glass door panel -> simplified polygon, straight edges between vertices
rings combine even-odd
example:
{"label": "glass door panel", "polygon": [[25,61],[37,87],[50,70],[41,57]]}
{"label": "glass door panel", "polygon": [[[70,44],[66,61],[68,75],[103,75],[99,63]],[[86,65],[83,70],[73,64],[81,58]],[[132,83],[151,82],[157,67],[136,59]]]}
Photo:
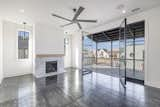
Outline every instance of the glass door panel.
{"label": "glass door panel", "polygon": [[114,67],[117,71],[116,67],[117,69],[119,66],[119,41],[113,41],[112,44],[112,67],[114,70]]}
{"label": "glass door panel", "polygon": [[140,37],[142,38],[136,38],[135,41],[135,79],[142,80],[144,80],[144,37]]}
{"label": "glass door panel", "polygon": [[125,87],[126,83],[126,36],[125,38],[126,34],[125,36],[126,30],[126,19],[121,23],[119,33],[119,75],[120,81],[123,87]]}
{"label": "glass door panel", "polygon": [[119,42],[120,42],[120,49],[119,47],[120,51],[119,49],[120,54],[119,65],[119,75],[121,84],[125,87],[126,82],[125,71],[126,73],[125,68],[125,62],[126,64],[125,55],[125,45],[124,40],[121,39]]}
{"label": "glass door panel", "polygon": [[134,57],[134,45],[133,47],[134,42],[133,44],[134,40],[132,39],[127,39],[126,42],[126,77],[129,78],[134,78],[134,69],[133,71],[134,59],[133,61]]}
{"label": "glass door panel", "polygon": [[82,52],[82,67],[84,72],[89,72],[93,70],[93,65],[96,64],[96,50],[95,52],[96,48],[96,43],[93,41],[91,35],[90,37],[88,36],[83,36],[83,40],[82,44],[83,42],[82,47],[83,47]]}

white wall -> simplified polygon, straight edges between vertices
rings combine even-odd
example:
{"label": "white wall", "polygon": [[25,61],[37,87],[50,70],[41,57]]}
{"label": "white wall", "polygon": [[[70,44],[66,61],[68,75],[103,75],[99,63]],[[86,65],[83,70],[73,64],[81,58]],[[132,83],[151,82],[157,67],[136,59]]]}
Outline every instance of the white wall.
{"label": "white wall", "polygon": [[160,89],[160,69],[159,71],[160,67],[160,8],[158,8],[158,9],[154,11],[151,11],[147,14],[149,14],[148,17],[146,16],[148,19],[148,26],[145,26],[149,29],[147,33],[148,33],[148,38],[147,38],[148,40],[146,46],[147,55],[146,66],[147,76],[146,74],[147,84],[152,86],[159,87]]}
{"label": "white wall", "polygon": [[[160,73],[159,69],[160,63],[159,64],[160,58],[160,49],[159,45],[160,37],[160,7],[157,7],[144,12],[138,13],[138,14],[127,17],[128,21],[128,23],[130,23],[138,21],[145,20],[145,84],[151,86],[160,88]],[[73,51],[72,52],[72,66],[74,67],[78,67],[74,64],[76,63],[76,59],[74,59],[76,55],[75,49],[80,51],[78,55],[77,56],[81,57],[81,50],[80,52],[81,46],[81,38],[78,34],[74,34],[73,38],[72,47]],[[119,20],[114,21],[100,26],[95,28],[89,29],[86,30],[90,32],[91,33],[93,33],[102,31],[113,28],[118,27],[123,19],[119,19]],[[81,63],[81,60],[79,60],[79,63]],[[82,65],[80,64],[79,64],[78,65]],[[79,59],[81,59],[80,57]],[[78,66],[79,67],[81,66]]]}
{"label": "white wall", "polygon": [[[28,60],[17,60],[17,49],[16,51],[17,45],[17,40],[16,38],[18,29],[23,29],[23,26],[11,22],[5,21],[3,21],[3,55],[4,53],[3,60],[3,74],[4,78],[7,77],[9,77],[21,75],[35,73],[35,55],[38,54],[64,54],[64,35],[63,30],[58,29],[51,25],[48,25],[37,23],[32,27],[28,26],[27,27],[26,29],[30,31],[32,35],[30,35],[30,59]],[[0,78],[1,80],[1,76],[0,74]],[[35,35],[37,36],[32,36]],[[1,63],[0,66],[1,68]],[[0,24],[1,26],[1,22]],[[1,56],[1,52],[0,54]],[[1,71],[0,73],[1,75]]]}
{"label": "white wall", "polygon": [[49,25],[40,23],[36,23],[35,26],[35,41],[36,39],[35,46],[36,51],[35,49],[36,54],[64,54],[64,34],[63,30],[56,28],[52,25]]}
{"label": "white wall", "polygon": [[3,51],[2,53],[3,47],[3,42],[2,39],[3,41],[2,34],[2,30],[3,32],[2,27],[2,22],[0,18],[0,84],[1,84],[3,77],[3,55],[2,57]]}
{"label": "white wall", "polygon": [[18,53],[17,46],[18,42],[17,35],[17,30],[19,29],[23,29],[23,25],[19,25],[11,22],[5,21],[3,21],[3,73],[4,77],[19,76],[17,75],[31,74],[32,72],[32,42],[33,44],[32,37],[32,27],[26,26],[26,29],[30,31],[29,46],[29,59],[25,60],[18,60],[17,57],[17,51]]}
{"label": "white wall", "polygon": [[71,50],[72,42],[72,36],[70,35],[65,35],[65,38],[68,39],[68,43],[66,44],[65,45],[65,50],[64,63],[64,67],[67,68],[71,67],[72,65],[71,64],[71,60],[72,52],[71,54],[72,50],[71,52],[72,48]]}
{"label": "white wall", "polygon": [[79,31],[75,32],[72,36],[72,67],[79,68],[83,67],[82,66],[82,62],[81,64],[82,58],[82,35],[80,31],[78,32]]}

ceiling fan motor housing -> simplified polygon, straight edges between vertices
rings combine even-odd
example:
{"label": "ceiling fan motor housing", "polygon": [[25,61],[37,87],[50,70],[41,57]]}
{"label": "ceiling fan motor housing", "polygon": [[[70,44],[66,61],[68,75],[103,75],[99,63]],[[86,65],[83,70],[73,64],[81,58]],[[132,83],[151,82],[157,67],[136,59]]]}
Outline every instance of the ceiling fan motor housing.
{"label": "ceiling fan motor housing", "polygon": [[76,12],[78,10],[75,8],[73,8],[73,12]]}

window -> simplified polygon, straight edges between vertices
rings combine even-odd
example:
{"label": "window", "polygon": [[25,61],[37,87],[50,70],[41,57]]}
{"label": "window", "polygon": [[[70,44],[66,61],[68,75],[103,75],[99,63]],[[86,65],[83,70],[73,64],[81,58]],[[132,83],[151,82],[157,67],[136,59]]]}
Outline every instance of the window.
{"label": "window", "polygon": [[131,52],[129,56],[132,57],[134,56],[134,53]]}
{"label": "window", "polygon": [[18,31],[18,59],[28,59],[29,57],[29,32],[25,31]]}

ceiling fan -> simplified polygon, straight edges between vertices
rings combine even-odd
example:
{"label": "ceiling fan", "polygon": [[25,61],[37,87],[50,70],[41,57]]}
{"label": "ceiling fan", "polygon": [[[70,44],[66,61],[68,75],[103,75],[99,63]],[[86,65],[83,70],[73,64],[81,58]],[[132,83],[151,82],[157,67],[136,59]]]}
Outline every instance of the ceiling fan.
{"label": "ceiling fan", "polygon": [[70,23],[63,25],[60,27],[64,27],[69,25],[77,23],[76,24],[78,25],[79,29],[82,29],[82,27],[79,22],[84,22],[91,23],[95,23],[98,21],[96,20],[88,20],[78,19],[78,18],[82,12],[85,8],[81,6],[80,6],[78,10],[77,9],[73,9],[74,12],[76,12],[72,20],[66,18],[55,14],[53,13],[52,12],[52,16],[63,19],[64,20],[71,22]]}

